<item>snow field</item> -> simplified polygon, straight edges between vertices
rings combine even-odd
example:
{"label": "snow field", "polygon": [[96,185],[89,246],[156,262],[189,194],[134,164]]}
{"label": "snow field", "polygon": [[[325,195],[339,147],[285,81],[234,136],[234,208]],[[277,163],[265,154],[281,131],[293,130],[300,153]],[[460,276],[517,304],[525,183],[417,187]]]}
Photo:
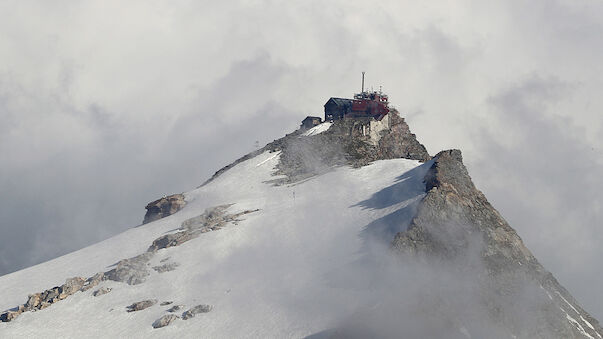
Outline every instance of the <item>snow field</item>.
{"label": "snow field", "polygon": [[[97,297],[91,297],[92,290],[80,292],[41,311],[25,313],[11,323],[0,323],[0,336],[51,337],[114,337],[269,338],[297,338],[306,336],[334,326],[339,319],[355,311],[363,302],[349,278],[363,272],[356,264],[367,252],[366,239],[362,235],[371,222],[417,201],[424,195],[423,170],[405,178],[401,175],[421,165],[416,161],[401,159],[382,161],[357,169],[343,167],[294,185],[274,186],[267,182],[278,178],[271,174],[278,161],[278,153],[267,152],[237,165],[205,186],[185,194],[188,205],[175,215],[130,230],[97,244],[42,264],[1,277],[0,308],[5,309],[24,303],[28,295],[63,283],[66,278],[78,275],[87,277],[99,271],[106,271],[118,260],[144,253],[154,239],[179,227],[182,221],[200,214],[208,207],[234,203],[227,212],[234,213],[249,209],[261,210],[244,216],[241,222],[201,236],[176,247],[159,250],[151,262],[151,267],[166,259],[179,264],[176,270],[160,274],[153,271],[145,283],[132,286],[107,280],[100,285],[114,288],[110,293]],[[168,327],[154,330],[150,325],[170,307],[179,304],[187,305],[182,311],[199,304],[210,304],[215,308],[210,312],[185,321],[177,320]],[[145,299],[175,302],[168,306],[155,305],[143,311],[127,313],[124,308],[133,302]],[[383,201],[383,192],[394,194],[389,201]],[[400,202],[400,192],[406,198]]]}

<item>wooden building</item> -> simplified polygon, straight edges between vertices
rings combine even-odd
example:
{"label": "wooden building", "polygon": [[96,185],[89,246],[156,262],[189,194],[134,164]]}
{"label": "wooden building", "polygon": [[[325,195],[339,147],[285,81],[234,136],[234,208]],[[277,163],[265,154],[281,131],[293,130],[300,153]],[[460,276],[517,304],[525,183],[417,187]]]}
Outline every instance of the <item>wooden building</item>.
{"label": "wooden building", "polygon": [[302,119],[301,128],[308,129],[309,129],[322,123],[322,121],[320,117],[308,116],[303,120]]}

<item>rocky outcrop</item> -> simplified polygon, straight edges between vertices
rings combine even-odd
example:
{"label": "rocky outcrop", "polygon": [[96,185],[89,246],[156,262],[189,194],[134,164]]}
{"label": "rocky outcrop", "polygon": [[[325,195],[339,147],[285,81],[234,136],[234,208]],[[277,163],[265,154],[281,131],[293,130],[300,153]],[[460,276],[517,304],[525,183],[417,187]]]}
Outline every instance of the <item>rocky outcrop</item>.
{"label": "rocky outcrop", "polygon": [[301,130],[296,131],[270,143],[261,149],[248,154],[216,172],[213,176],[201,186],[205,185],[235,165],[267,151],[272,152],[280,151],[281,155],[275,174],[285,175],[287,179],[274,181],[276,184],[299,181],[317,174],[323,173],[330,170],[333,166],[350,165],[356,167],[363,166],[377,160],[403,158],[424,161],[431,159],[425,147],[417,141],[416,136],[412,134],[405,120],[394,110],[379,122],[372,118],[365,118],[359,117],[336,120],[328,130],[322,133],[305,136],[301,134]]}
{"label": "rocky outcrop", "polygon": [[[286,182],[295,182],[311,176],[329,171],[334,166],[347,165],[358,167],[366,165],[377,160],[400,158],[425,161],[431,158],[423,145],[419,143],[404,120],[396,111],[392,111],[388,116],[378,123],[371,118],[347,118],[340,120],[336,120],[328,130],[320,134],[291,138],[284,138],[273,150],[280,150],[281,154],[275,174],[281,174],[287,177]],[[380,124],[387,126],[379,126],[378,133],[374,130]]]}
{"label": "rocky outcrop", "polygon": [[177,246],[185,242],[195,238],[204,233],[221,229],[229,223],[237,224],[240,220],[239,218],[243,215],[258,211],[259,210],[247,210],[233,214],[226,214],[225,212],[231,205],[222,205],[206,209],[203,214],[186,220],[181,225],[178,232],[167,234],[156,239],[147,250],[149,252],[155,252],[161,249]]}
{"label": "rocky outcrop", "polygon": [[104,272],[99,272],[85,281],[84,285],[81,289],[82,293],[96,286],[105,279]]}
{"label": "rocky outcrop", "polygon": [[417,139],[415,134],[411,133],[410,129],[404,118],[400,117],[397,112],[394,114],[390,114],[390,128],[382,133],[381,137],[378,141],[376,159],[386,159],[403,158],[424,161],[430,160],[431,158],[426,149]]}
{"label": "rocky outcrop", "polygon": [[213,308],[211,305],[201,304],[202,305],[197,305],[186,311],[182,314],[182,319],[185,320],[192,318],[196,315],[202,313],[206,313],[210,312]]}
{"label": "rocky outcrop", "polygon": [[167,314],[153,322],[152,327],[156,329],[164,327],[169,325],[170,324],[175,320],[179,318],[177,315],[173,314]]}
{"label": "rocky outcrop", "polygon": [[154,305],[159,301],[155,299],[148,299],[150,300],[145,300],[137,302],[135,302],[130,305],[126,307],[128,313],[129,312],[134,312],[143,310],[150,307]]}
{"label": "rocky outcrop", "polygon": [[42,310],[61,300],[62,300],[75,293],[83,288],[87,280],[80,277],[68,278],[63,285],[54,287],[39,293],[30,294],[25,304],[19,306],[12,310],[10,310],[0,314],[0,322],[8,322],[13,320],[24,312]]}
{"label": "rocky outcrop", "polygon": [[[526,247],[515,231],[501,216],[474,185],[462,161],[461,151],[456,150],[442,151],[435,158],[425,177],[426,194],[420,204],[408,230],[397,235],[392,244],[393,249],[403,257],[417,259],[428,265],[452,266],[459,270],[467,280],[476,283],[475,297],[489,318],[507,332],[505,336],[525,338],[600,338],[602,331],[598,322],[579,306],[576,301],[538,261]],[[463,322],[457,319],[450,321]],[[471,323],[465,319],[465,324]]]}
{"label": "rocky outcrop", "polygon": [[[53,288],[40,293],[35,293],[29,296],[26,303],[0,314],[0,322],[8,322],[13,320],[23,312],[41,310],[58,301],[62,300],[78,291],[86,291],[96,286],[105,279],[135,285],[143,283],[150,274],[149,263],[157,250],[177,246],[204,233],[221,229],[230,223],[234,225],[241,221],[240,217],[259,210],[246,210],[238,213],[226,214],[227,209],[233,205],[228,204],[207,208],[201,215],[185,220],[181,225],[178,232],[162,236],[153,241],[147,252],[131,258],[120,260],[113,269],[106,272],[100,272],[89,278],[74,277],[66,280],[65,284]],[[162,265],[154,266],[154,270],[159,273],[175,270],[178,264],[173,262],[163,263],[170,258],[161,260]],[[109,292],[112,288],[102,288],[93,292],[93,296],[99,296]]]}
{"label": "rocky outcrop", "polygon": [[145,224],[165,217],[173,214],[177,212],[185,206],[186,202],[183,194],[176,194],[164,197],[147,204],[145,208],[147,211],[144,217],[143,224]]}
{"label": "rocky outcrop", "polygon": [[117,263],[115,268],[105,273],[106,280],[107,279],[120,282],[124,282],[130,285],[142,284],[150,274],[147,263],[152,257],[152,253],[143,253],[143,254],[130,258],[121,260]]}
{"label": "rocky outcrop", "polygon": [[156,239],[155,239],[147,251],[151,252],[156,252],[157,250],[181,245],[183,243],[195,238],[195,235],[189,232],[180,232],[167,234]]}

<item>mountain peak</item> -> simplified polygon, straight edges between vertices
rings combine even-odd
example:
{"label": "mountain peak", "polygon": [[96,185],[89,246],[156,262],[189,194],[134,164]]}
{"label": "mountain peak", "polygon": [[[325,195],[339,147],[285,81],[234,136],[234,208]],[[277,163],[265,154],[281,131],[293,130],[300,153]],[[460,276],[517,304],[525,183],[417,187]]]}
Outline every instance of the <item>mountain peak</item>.
{"label": "mountain peak", "polygon": [[[24,332],[36,336],[79,336],[102,332],[109,336],[168,336],[205,334],[209,337],[237,337],[241,336],[331,338],[398,337],[470,338],[474,337],[565,338],[602,338],[599,322],[587,313],[528,250],[519,236],[472,183],[460,150],[443,150],[432,158],[382,92],[363,92],[352,99],[332,98],[325,104],[325,120],[311,116],[303,120],[301,128],[225,166],[195,190],[161,198],[148,204],[143,226],[135,228],[100,243],[43,264],[1,277],[0,306],[10,308],[0,315],[0,331],[11,337]],[[73,321],[55,323],[50,320],[67,316]],[[15,296],[22,295],[25,303],[19,304]]]}

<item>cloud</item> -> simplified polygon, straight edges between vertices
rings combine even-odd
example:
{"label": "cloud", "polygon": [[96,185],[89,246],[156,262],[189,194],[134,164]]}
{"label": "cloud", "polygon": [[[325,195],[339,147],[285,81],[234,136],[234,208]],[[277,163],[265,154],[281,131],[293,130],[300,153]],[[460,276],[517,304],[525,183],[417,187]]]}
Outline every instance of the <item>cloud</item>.
{"label": "cloud", "polygon": [[596,155],[593,145],[583,138],[583,129],[575,125],[570,119],[553,115],[554,108],[560,101],[567,100],[577,88],[552,78],[531,77],[511,86],[490,99],[497,122],[490,128],[482,130],[479,144],[481,157],[475,167],[478,173],[488,173],[491,179],[481,179],[480,184],[491,200],[525,240],[527,245],[548,269],[552,271],[588,309],[599,315],[602,310],[598,300],[592,300],[593,282],[603,283],[603,276],[596,270],[601,252],[597,249],[603,238],[599,232],[602,200],[600,192],[603,182],[599,174],[603,171],[603,160]]}
{"label": "cloud", "polygon": [[474,180],[518,232],[540,260],[600,319],[603,315],[600,287],[603,281],[594,260],[602,255],[596,226],[601,224],[599,171],[603,154],[603,123],[600,116],[603,45],[602,4],[595,1],[487,1],[465,0],[452,4],[350,1],[289,3],[276,1],[200,2],[130,2],[92,1],[84,3],[5,2],[0,7],[0,122],[0,232],[0,275],[91,244],[141,222],[144,204],[162,195],[194,188],[219,168],[252,149],[256,140],[263,144],[296,128],[305,115],[318,115],[329,96],[348,96],[358,90],[361,70],[367,72],[367,86],[381,86],[431,153],[454,147],[463,149],[465,161]]}

